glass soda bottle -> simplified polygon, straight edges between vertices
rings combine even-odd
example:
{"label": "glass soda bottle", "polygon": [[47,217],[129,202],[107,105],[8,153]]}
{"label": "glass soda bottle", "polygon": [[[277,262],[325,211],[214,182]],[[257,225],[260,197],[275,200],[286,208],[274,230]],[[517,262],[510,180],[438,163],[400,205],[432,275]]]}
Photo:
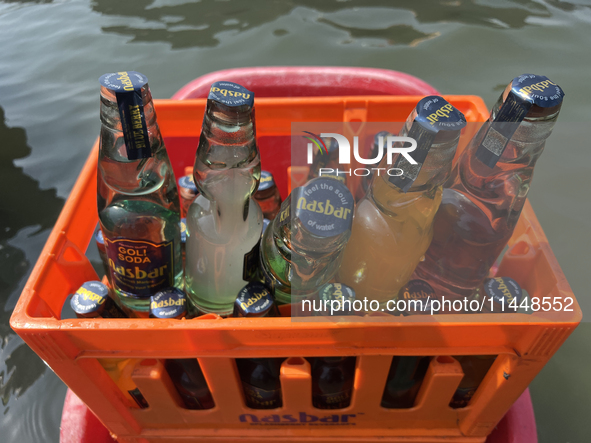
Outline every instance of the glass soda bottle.
{"label": "glass soda bottle", "polygon": [[314,294],[322,285],[330,281],[337,271],[341,260],[343,250],[350,236],[354,205],[354,199],[345,185],[339,181],[331,178],[317,177],[301,187],[295,188],[282,205],[280,211],[263,235],[260,259],[265,282],[272,291],[278,304],[295,303]]}
{"label": "glass soda bottle", "polygon": [[133,71],[106,74],[101,77],[100,113],[101,123],[97,196],[100,227],[103,233],[110,270],[110,281],[122,304],[147,316],[149,310],[150,296],[166,288],[182,285],[182,266],[179,221],[179,202],[175,178],[156,120],[156,116],[146,76]]}
{"label": "glass soda bottle", "polygon": [[349,406],[351,399],[354,381],[356,357],[317,357],[311,359],[312,393],[313,407],[320,409],[342,409]]}
{"label": "glass soda bottle", "polygon": [[525,74],[512,80],[491,110],[490,117],[460,156],[444,191],[440,208],[435,219],[433,240],[422,262],[416,270],[417,277],[428,280],[440,297],[453,298],[469,297],[488,275],[489,270],[507,243],[513,232],[528,194],[535,164],[542,152],[559,114],[564,94],[560,87],[544,76]]}
{"label": "glass soda bottle", "polygon": [[192,357],[187,359],[170,359],[165,361],[165,367],[186,408],[198,410],[201,409],[209,409],[214,408],[215,404],[208,386],[200,366],[197,360]]}
{"label": "glass soda bottle", "polygon": [[213,312],[223,316],[231,314],[236,295],[246,282],[256,279],[258,271],[258,248],[263,225],[263,213],[253,197],[260,179],[260,158],[255,136],[254,94],[236,83],[221,81],[213,84],[210,90],[194,167],[194,181],[200,193],[190,207],[187,216],[187,229],[185,279],[185,289],[190,300],[204,313]]}
{"label": "glass soda bottle", "polygon": [[[434,218],[440,203],[443,185],[450,173],[461,130],[466,125],[465,116],[440,96],[429,96],[421,99],[409,116],[400,134],[415,139],[418,146],[410,154],[417,164],[413,165],[400,154],[391,169],[399,168],[404,174],[396,176],[385,173],[375,176],[367,195],[358,203],[352,229],[351,238],[346,247],[337,279],[353,288],[358,296],[378,301],[382,307],[390,300],[395,298],[401,289],[409,280],[415,268],[431,242]],[[387,167],[387,156],[379,166]]]}
{"label": "glass soda bottle", "polygon": [[260,182],[257,191],[254,195],[254,199],[259,203],[265,219],[272,220],[279,211],[281,203],[281,199],[279,191],[271,173],[263,170],[261,174]]}
{"label": "glass soda bottle", "polygon": [[382,407],[395,409],[404,408],[410,408],[414,406],[415,400],[429,365],[430,361],[430,357],[403,356],[394,356],[391,365],[383,395],[381,403]]}

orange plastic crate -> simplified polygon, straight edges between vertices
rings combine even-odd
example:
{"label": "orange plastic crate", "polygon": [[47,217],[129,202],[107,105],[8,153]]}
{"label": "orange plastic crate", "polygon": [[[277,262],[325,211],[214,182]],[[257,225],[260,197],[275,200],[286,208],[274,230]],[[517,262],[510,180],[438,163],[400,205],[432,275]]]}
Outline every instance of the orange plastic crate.
{"label": "orange plastic crate", "polygon": [[[259,440],[311,442],[320,441],[481,442],[580,322],[582,314],[529,203],[526,204],[498,273],[515,279],[534,297],[573,297],[573,312],[541,312],[534,314],[493,314],[396,317],[397,322],[383,322],[383,316],[364,322],[292,322],[290,318],[224,319],[209,315],[193,320],[121,319],[58,319],[64,300],[85,281],[98,279],[85,253],[98,220],[96,208],[96,172],[98,148],[96,144],[46,244],[12,315],[11,326],[23,339],[89,407],[120,442],[138,443],[161,442]],[[420,97],[354,97],[257,99],[257,134],[264,168],[272,171],[285,198],[288,181],[285,172],[290,163],[289,140],[292,122],[338,121],[403,122]],[[177,178],[185,166],[192,165],[206,100],[183,101],[155,100],[158,119]],[[352,402],[347,409],[331,411],[316,409],[312,407],[310,366],[303,356],[358,356]],[[278,410],[253,410],[246,407],[234,360],[235,357],[289,357],[282,366],[283,407]],[[413,408],[396,410],[381,408],[380,402],[393,355],[434,356]],[[185,410],[162,364],[162,358],[198,358],[217,406],[205,411]],[[461,367],[450,355],[499,355],[467,408],[451,409],[448,404],[463,375]],[[96,359],[113,357],[138,358],[132,377],[151,406],[146,409],[133,408]],[[445,96],[448,101],[465,114],[469,122],[484,121],[489,113],[481,98],[470,96]],[[459,150],[463,148],[474,132],[474,127],[463,134]]]}

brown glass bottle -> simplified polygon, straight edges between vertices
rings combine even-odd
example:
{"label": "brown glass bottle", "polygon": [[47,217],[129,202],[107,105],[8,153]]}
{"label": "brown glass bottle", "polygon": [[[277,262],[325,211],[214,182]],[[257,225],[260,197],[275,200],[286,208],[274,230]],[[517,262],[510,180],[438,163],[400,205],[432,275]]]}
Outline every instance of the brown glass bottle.
{"label": "brown glass bottle", "polygon": [[470,296],[488,275],[489,270],[507,243],[512,234],[528,194],[535,164],[542,152],[558,116],[564,94],[560,88],[545,77],[526,74],[516,78],[510,83],[493,108],[489,118],[461,155],[444,190],[439,211],[435,217],[433,239],[423,261],[416,269],[415,276],[429,281],[438,295],[453,298]]}
{"label": "brown glass bottle", "polygon": [[396,409],[413,407],[418,392],[429,365],[430,357],[400,356],[394,356],[391,365],[381,403],[381,407]]}
{"label": "brown glass bottle", "polygon": [[462,408],[467,406],[495,360],[496,356],[469,355],[467,356],[460,356],[454,357],[461,365],[464,375],[450,403],[451,408]]}
{"label": "brown glass bottle", "polygon": [[278,212],[279,212],[282,200],[278,189],[272,174],[268,171],[262,170],[259,185],[257,191],[253,197],[259,204],[265,218],[269,220],[273,220]]}
{"label": "brown glass bottle", "polygon": [[313,407],[320,409],[342,409],[348,407],[350,403],[353,388],[356,358],[354,357],[318,357],[311,359],[312,373],[312,385]]}
{"label": "brown glass bottle", "polygon": [[187,409],[212,409],[215,405],[212,396],[199,364],[197,360],[193,358],[187,359],[171,359],[166,361],[165,367],[179,394],[184,404]]}
{"label": "brown glass bottle", "polygon": [[235,359],[240,376],[245,396],[246,404],[249,408],[256,409],[274,409],[282,406],[282,396],[280,378],[280,370],[283,358],[248,358],[246,359]]}

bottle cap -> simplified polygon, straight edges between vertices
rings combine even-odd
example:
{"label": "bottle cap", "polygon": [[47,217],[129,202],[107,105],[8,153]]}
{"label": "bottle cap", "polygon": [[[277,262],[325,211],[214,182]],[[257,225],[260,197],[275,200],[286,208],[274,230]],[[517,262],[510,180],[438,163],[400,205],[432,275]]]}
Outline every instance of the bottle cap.
{"label": "bottle cap", "polygon": [[186,297],[184,292],[176,288],[170,288],[165,290],[161,291],[150,297],[150,317],[154,318],[169,319],[182,318],[186,313]]}
{"label": "bottle cap", "polygon": [[291,205],[294,218],[298,219],[305,230],[319,237],[334,237],[351,230],[354,206],[354,200],[348,188],[339,181],[329,178],[319,177],[309,181],[306,185],[297,188],[292,192],[291,199],[287,199],[282,205],[280,213],[280,225],[290,223],[289,211],[285,213],[285,206]]}
{"label": "bottle cap", "polygon": [[99,316],[108,297],[108,287],[99,281],[87,281],[74,294],[70,302],[72,308],[77,315],[84,317],[94,317]]}
{"label": "bottle cap", "polygon": [[258,191],[263,191],[275,186],[275,184],[273,176],[270,172],[262,170],[259,184]]}
{"label": "bottle cap", "polygon": [[426,281],[419,279],[415,279],[409,281],[399,292],[398,300],[404,300],[405,302],[406,310],[402,313],[405,315],[426,315],[431,313],[431,304],[436,297],[433,288]]}
{"label": "bottle cap", "polygon": [[195,184],[194,179],[192,175],[185,175],[178,180],[178,183],[179,187],[187,190],[194,194],[198,194],[198,189]]}
{"label": "bottle cap", "polygon": [[274,299],[270,292],[263,284],[256,282],[251,282],[239,291],[238,295],[235,301],[233,316],[236,317],[253,317],[276,316],[276,309]]}
{"label": "bottle cap", "polygon": [[186,218],[181,218],[180,223],[180,229],[181,239],[181,243],[186,243],[187,235]]}
{"label": "bottle cap", "polygon": [[[120,116],[122,129],[126,146],[127,156],[129,160],[135,160],[152,157],[151,149],[144,111],[144,95],[150,95],[146,92],[148,80],[146,76],[138,72],[132,71],[123,71],[119,72],[105,74],[100,77],[99,81],[102,86],[115,94]],[[152,100],[149,96],[148,100]]]}
{"label": "bottle cap", "polygon": [[[319,300],[321,301],[322,311],[320,311],[316,314],[323,315],[336,315],[331,313],[332,309],[330,303],[331,301],[335,300],[340,302],[340,308],[336,314],[347,315],[354,313],[352,306],[353,302],[355,301],[356,295],[353,289],[346,285],[341,283],[327,283],[320,288],[319,293]],[[327,304],[328,312],[324,309],[324,301],[330,302]]]}
{"label": "bottle cap", "polygon": [[238,84],[226,81],[219,81],[212,84],[208,97],[208,100],[212,100],[222,104],[228,107],[237,107],[247,105],[245,106],[253,107],[254,103],[254,93],[250,91]]}
{"label": "bottle cap", "polygon": [[[455,108],[443,98],[439,96],[427,96],[419,101],[407,120],[403,133],[407,130],[406,136],[414,140],[417,144],[416,149],[408,154],[417,164],[411,164],[404,155],[399,155],[393,167],[401,169],[403,174],[397,176],[390,176],[389,181],[406,193],[410,189],[417,178],[433,144],[439,144],[453,141],[459,138],[462,129],[466,124],[466,120],[463,114]],[[439,153],[445,156],[436,162],[438,168],[443,168],[447,162],[451,162],[457,146],[456,142],[451,152]]]}
{"label": "bottle cap", "polygon": [[[505,312],[513,312],[517,309],[508,305],[512,303],[518,308],[522,300],[523,292],[518,283],[514,280],[508,277],[496,277],[485,280],[484,285],[484,291],[488,299],[493,298],[492,311],[500,313]],[[486,301],[484,306],[490,306],[490,301]]]}

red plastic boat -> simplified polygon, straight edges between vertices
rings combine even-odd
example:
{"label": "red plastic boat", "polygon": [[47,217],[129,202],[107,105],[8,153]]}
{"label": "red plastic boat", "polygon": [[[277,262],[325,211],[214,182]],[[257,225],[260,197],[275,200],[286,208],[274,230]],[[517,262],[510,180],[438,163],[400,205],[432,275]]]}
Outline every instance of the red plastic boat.
{"label": "red plastic boat", "polygon": [[[339,96],[370,95],[423,95],[438,94],[437,90],[430,85],[411,75],[389,70],[366,68],[332,67],[256,67],[218,71],[199,77],[186,85],[173,95],[173,99],[207,98],[211,84],[216,81],[225,80],[239,83],[255,93],[256,97]],[[108,431],[72,391],[68,390],[65,400],[61,422],[60,443],[111,443],[115,442]],[[529,391],[526,390],[507,413],[487,440],[487,443],[538,443],[534,412]]]}

